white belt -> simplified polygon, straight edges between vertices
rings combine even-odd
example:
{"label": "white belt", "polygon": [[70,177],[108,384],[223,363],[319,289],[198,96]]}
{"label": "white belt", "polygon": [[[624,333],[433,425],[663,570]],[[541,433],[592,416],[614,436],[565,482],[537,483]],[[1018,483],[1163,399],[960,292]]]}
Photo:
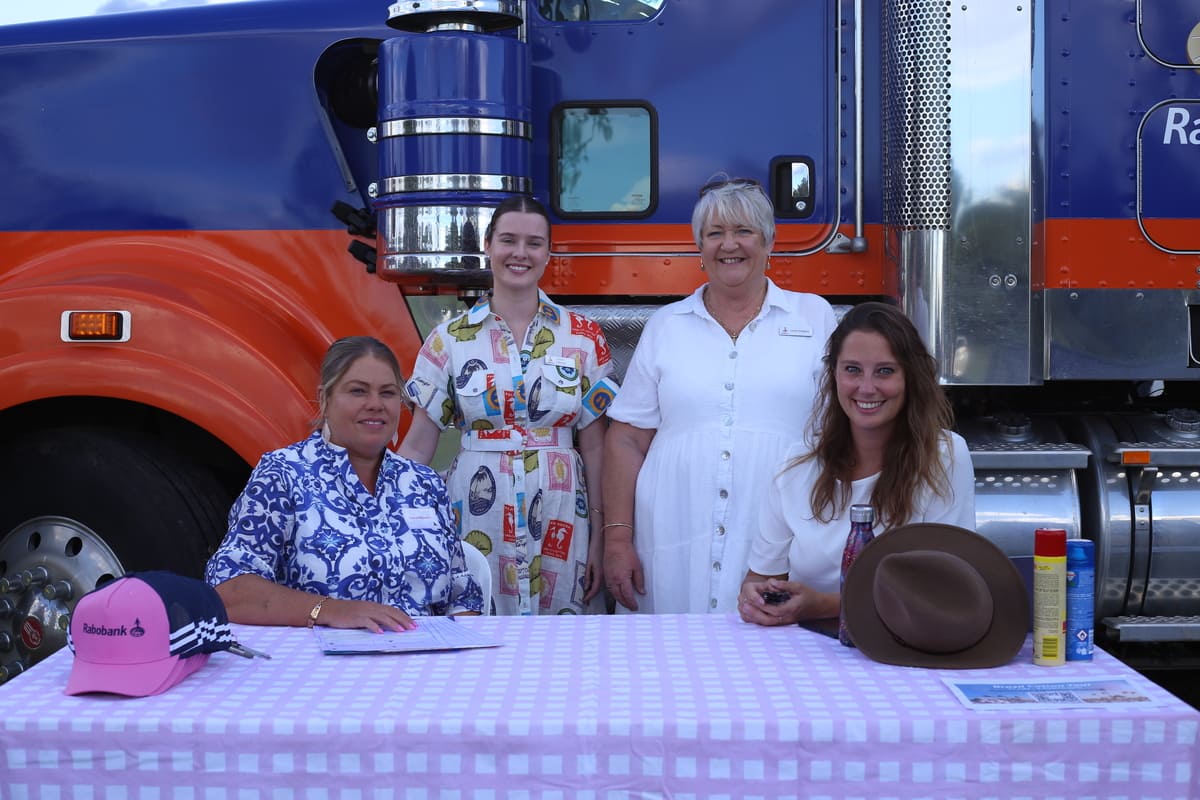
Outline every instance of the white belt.
{"label": "white belt", "polygon": [[516,428],[463,431],[461,439],[462,450],[483,451],[513,451],[555,448],[568,448],[572,446],[572,429],[563,427],[529,428],[526,432]]}

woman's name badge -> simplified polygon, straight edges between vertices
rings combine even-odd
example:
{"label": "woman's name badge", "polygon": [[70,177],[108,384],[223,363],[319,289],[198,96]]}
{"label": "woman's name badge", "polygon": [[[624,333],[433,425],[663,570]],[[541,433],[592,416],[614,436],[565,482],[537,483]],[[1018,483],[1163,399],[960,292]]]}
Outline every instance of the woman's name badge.
{"label": "woman's name badge", "polygon": [[812,328],[800,327],[786,327],[786,326],[779,329],[779,336],[804,337],[812,337]]}
{"label": "woman's name badge", "polygon": [[555,367],[561,367],[574,368],[576,365],[574,358],[547,355],[544,360],[546,364]]}
{"label": "woman's name badge", "polygon": [[440,523],[435,509],[426,507],[420,507],[416,508],[408,508],[402,509],[402,515],[409,528],[424,528],[439,527]]}

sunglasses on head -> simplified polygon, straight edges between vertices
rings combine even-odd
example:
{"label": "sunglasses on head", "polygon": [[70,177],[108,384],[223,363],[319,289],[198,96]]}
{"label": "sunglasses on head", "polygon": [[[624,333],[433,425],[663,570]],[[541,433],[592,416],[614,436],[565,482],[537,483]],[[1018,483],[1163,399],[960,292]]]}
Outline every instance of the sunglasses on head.
{"label": "sunglasses on head", "polygon": [[761,189],[761,185],[759,181],[751,178],[739,178],[734,178],[710,181],[702,186],[699,191],[699,196],[702,197],[711,191],[726,186],[732,186],[736,188],[748,188],[752,187]]}

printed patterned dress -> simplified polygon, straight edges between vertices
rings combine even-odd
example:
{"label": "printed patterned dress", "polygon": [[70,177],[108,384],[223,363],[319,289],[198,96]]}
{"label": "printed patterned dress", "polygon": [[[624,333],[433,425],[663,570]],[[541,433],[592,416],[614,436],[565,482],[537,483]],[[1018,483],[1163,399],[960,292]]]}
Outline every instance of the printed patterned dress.
{"label": "printed patterned dress", "polygon": [[453,426],[461,432],[461,450],[448,471],[447,485],[460,536],[488,556],[493,575],[493,596],[497,614],[554,614],[602,611],[601,595],[585,608],[583,597],[588,548],[590,507],[581,459],[573,444],[574,433],[599,419],[616,393],[608,346],[598,323],[564,309],[539,291],[539,308],[519,349],[507,324],[491,311],[489,298],[481,298],[469,311],[439,326],[424,343],[406,388],[409,395],[442,429]]}

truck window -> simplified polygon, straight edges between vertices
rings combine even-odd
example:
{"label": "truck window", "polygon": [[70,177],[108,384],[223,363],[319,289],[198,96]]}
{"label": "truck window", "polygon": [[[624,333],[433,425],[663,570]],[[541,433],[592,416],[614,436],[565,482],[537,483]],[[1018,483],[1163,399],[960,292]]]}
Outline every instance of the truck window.
{"label": "truck window", "polygon": [[633,21],[653,18],[664,3],[664,0],[540,0],[538,5],[540,13],[550,21],[580,22],[605,21]]}
{"label": "truck window", "polygon": [[560,105],[552,114],[553,192],[552,201],[556,212],[565,217],[584,215],[591,217],[638,217],[648,215],[655,207],[657,194],[653,166],[656,155],[656,122],[651,108],[638,104],[609,105],[572,103]]}

